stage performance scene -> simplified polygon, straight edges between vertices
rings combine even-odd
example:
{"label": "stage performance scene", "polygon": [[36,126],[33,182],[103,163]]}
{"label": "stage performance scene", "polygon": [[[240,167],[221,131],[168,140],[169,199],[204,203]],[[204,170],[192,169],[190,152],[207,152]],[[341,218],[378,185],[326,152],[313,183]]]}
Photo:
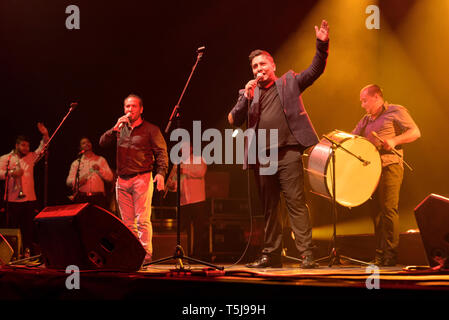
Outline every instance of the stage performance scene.
{"label": "stage performance scene", "polygon": [[414,301],[429,303],[446,299],[449,292],[449,157],[445,136],[449,111],[445,103],[449,98],[446,53],[449,49],[448,22],[443,18],[449,11],[447,1],[384,0],[370,1],[327,0],[238,2],[216,1],[157,3],[138,1],[47,4],[6,0],[0,12],[4,32],[0,33],[4,115],[0,156],[0,301],[140,301],[168,318],[281,319],[299,315],[297,305],[306,303],[311,312],[321,312],[324,305],[340,308],[342,301]]}

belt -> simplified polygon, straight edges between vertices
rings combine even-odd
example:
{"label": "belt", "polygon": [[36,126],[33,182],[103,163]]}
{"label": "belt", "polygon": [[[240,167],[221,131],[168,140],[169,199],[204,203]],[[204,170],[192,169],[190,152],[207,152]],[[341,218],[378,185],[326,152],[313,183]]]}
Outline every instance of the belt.
{"label": "belt", "polygon": [[149,173],[152,171],[150,170],[146,171],[130,174],[120,175],[118,176],[122,179],[123,179],[127,180],[137,176],[140,175],[144,174]]}
{"label": "belt", "polygon": [[[390,154],[392,155],[396,154],[392,151],[388,151],[383,149],[379,151],[379,154],[382,155]],[[402,150],[402,148],[400,149],[396,149],[396,151]]]}

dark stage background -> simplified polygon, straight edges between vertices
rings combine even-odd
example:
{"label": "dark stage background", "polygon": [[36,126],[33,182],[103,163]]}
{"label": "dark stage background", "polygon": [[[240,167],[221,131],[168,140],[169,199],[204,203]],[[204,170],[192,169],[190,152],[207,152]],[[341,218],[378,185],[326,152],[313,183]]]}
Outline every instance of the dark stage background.
{"label": "dark stage background", "polygon": [[[406,170],[401,199],[401,231],[416,227],[412,210],[429,192],[449,196],[448,171],[449,154],[445,135],[449,113],[445,102],[449,100],[447,71],[448,22],[438,18],[449,13],[448,1],[237,1],[36,1],[2,0],[0,7],[0,83],[0,100],[3,105],[1,153],[5,154],[13,148],[15,136],[22,133],[32,137],[32,148],[37,147],[40,137],[35,124],[42,120],[52,133],[68,111],[71,101],[79,103],[52,142],[49,155],[49,182],[48,205],[68,203],[65,181],[70,165],[77,153],[79,138],[89,135],[94,145],[95,152],[106,157],[111,167],[115,168],[115,150],[99,148],[98,139],[123,113],[123,100],[130,92],[143,96],[145,119],[165,129],[172,109],[179,97],[196,58],[196,49],[204,45],[207,49],[182,102],[183,127],[191,129],[193,120],[201,120],[203,128],[227,129],[226,117],[235,102],[237,92],[251,77],[247,56],[252,49],[261,48],[272,52],[277,62],[278,76],[292,68],[298,72],[307,67],[313,55],[315,43],[314,26],[327,19],[330,25],[330,53],[326,71],[318,81],[304,93],[303,98],[319,136],[336,129],[351,131],[363,114],[358,97],[360,88],[369,83],[380,83],[388,101],[406,106],[420,127],[422,138],[406,147],[406,158],[414,167],[414,173]],[[237,165],[211,165],[208,170],[228,171],[231,175],[230,197],[246,197],[246,173]],[[350,211],[341,207],[341,220],[354,221],[343,233],[371,231],[371,223],[360,222],[365,213],[363,206]],[[328,202],[311,195],[311,211],[315,226],[329,224],[330,218]],[[380,9],[380,30],[368,30],[365,25],[368,4],[377,4]],[[68,5],[77,5],[80,10],[80,30],[68,30],[65,26]],[[44,166],[42,160],[35,168],[37,194],[42,203]]]}

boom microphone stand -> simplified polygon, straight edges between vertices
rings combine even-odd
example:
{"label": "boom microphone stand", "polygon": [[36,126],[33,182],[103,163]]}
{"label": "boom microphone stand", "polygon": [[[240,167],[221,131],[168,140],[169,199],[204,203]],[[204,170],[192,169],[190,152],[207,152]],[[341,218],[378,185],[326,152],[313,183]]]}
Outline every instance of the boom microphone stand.
{"label": "boom microphone stand", "polygon": [[340,265],[341,263],[341,259],[358,264],[366,265],[370,265],[369,263],[342,255],[339,253],[337,245],[337,236],[336,232],[337,216],[336,189],[336,158],[335,151],[339,148],[361,161],[364,165],[368,165],[369,161],[363,159],[345,148],[335,141],[325,135],[322,136],[332,144],[331,148],[332,170],[332,202],[333,224],[332,248],[329,255],[325,257],[315,260],[315,262],[319,262],[329,260],[328,266],[330,267],[335,264]]}
{"label": "boom microphone stand", "polygon": [[45,169],[44,176],[44,199],[43,203],[45,208],[47,206],[48,196],[48,148],[50,143],[65,121],[70,114],[78,105],[78,103],[74,102],[70,104],[70,108],[68,112],[58,126],[40,152],[37,157],[34,163],[36,164],[38,162],[43,158],[41,157],[45,157],[44,164]]}
{"label": "boom microphone stand", "polygon": [[[70,108],[68,112],[60,123],[57,128],[38,154],[34,162],[35,165],[38,162],[45,156],[45,162],[44,185],[44,207],[48,206],[47,205],[48,195],[48,148],[50,143],[65,121],[70,114],[78,105],[78,103],[74,102],[70,104]],[[17,264],[30,261],[38,258],[42,256],[40,254],[38,255],[23,259],[12,262],[10,262],[10,265]]]}
{"label": "boom microphone stand", "polygon": [[[222,271],[225,267],[220,267],[203,261],[192,258],[184,255],[184,251],[181,245],[180,236],[180,231],[181,225],[180,221],[181,215],[181,207],[180,203],[181,193],[181,173],[180,171],[181,167],[181,163],[176,167],[177,173],[177,208],[176,212],[177,222],[177,244],[175,248],[174,255],[169,257],[164,258],[142,265],[145,267],[154,264],[156,264],[171,260],[177,260],[178,271],[185,271],[184,260],[208,266]],[[169,120],[168,124],[165,130],[165,133],[168,134],[174,120],[176,120],[176,127],[180,129],[180,103],[199,61],[204,53],[205,47],[201,47],[197,49],[197,59],[193,67],[189,77],[185,86],[177,103],[174,108]]]}

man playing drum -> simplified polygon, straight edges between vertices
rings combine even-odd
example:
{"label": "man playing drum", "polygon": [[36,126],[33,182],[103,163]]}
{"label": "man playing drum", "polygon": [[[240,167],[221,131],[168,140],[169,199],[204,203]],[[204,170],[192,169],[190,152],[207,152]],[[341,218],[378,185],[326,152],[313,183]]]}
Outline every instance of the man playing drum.
{"label": "man playing drum", "polygon": [[399,217],[398,208],[400,189],[403,178],[403,144],[413,142],[421,136],[419,129],[404,106],[389,104],[384,100],[381,88],[377,85],[372,84],[364,87],[360,93],[361,106],[366,110],[366,114],[359,122],[352,133],[366,138],[377,147],[381,155],[382,169],[381,177],[375,195],[379,207],[373,215],[374,228],[376,240],[376,247],[375,264],[381,266],[392,266],[396,265],[399,240]]}

